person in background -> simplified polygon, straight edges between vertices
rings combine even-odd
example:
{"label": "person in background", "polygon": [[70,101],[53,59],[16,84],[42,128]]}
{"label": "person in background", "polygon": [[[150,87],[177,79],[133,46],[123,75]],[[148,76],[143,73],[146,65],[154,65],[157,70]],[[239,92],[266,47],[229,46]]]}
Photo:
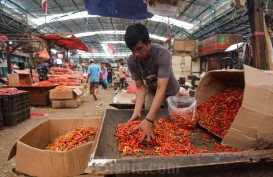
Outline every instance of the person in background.
{"label": "person in background", "polygon": [[125,87],[126,81],[125,82],[126,78],[126,72],[124,66],[124,62],[120,62],[119,71],[120,85],[119,89],[121,90]]}
{"label": "person in background", "polygon": [[99,76],[101,73],[101,68],[96,64],[95,64],[93,59],[91,59],[89,60],[90,64],[87,69],[87,82],[86,80],[87,84],[90,78],[90,94],[93,94],[94,99],[97,100],[97,96],[99,83]]}
{"label": "person in background", "polygon": [[108,74],[107,79],[108,79],[108,83],[109,87],[113,87],[112,82],[113,77],[112,79],[113,76],[113,70],[110,64],[108,62],[106,65]]}
{"label": "person in background", "polygon": [[77,64],[75,68],[75,71],[83,72],[83,70],[81,64]]}
{"label": "person in background", "polygon": [[44,60],[44,62],[40,63],[37,68],[38,77],[40,82],[43,81],[48,80],[48,78],[47,74],[50,70],[49,64],[49,60]]}
{"label": "person in background", "polygon": [[145,109],[148,109],[149,111],[145,118],[141,122],[141,123],[134,128],[134,131],[141,129],[143,132],[140,142],[147,140],[148,142],[155,138],[153,127],[154,119],[157,113],[160,108],[163,102],[166,107],[166,99],[168,96],[172,96],[176,95],[179,90],[179,84],[173,73],[171,56],[170,52],[166,47],[159,45],[155,44],[151,44],[149,34],[147,29],[144,25],[140,24],[135,24],[128,26],[125,35],[125,43],[132,53],[127,60],[129,70],[132,78],[136,84],[136,100],[134,111],[129,121],[133,121],[137,119],[141,119],[141,113],[142,107],[145,101]]}
{"label": "person in background", "polygon": [[104,89],[107,89],[108,85],[108,73],[106,65],[102,67],[102,73],[101,71],[102,77],[102,83],[103,81],[102,85]]}

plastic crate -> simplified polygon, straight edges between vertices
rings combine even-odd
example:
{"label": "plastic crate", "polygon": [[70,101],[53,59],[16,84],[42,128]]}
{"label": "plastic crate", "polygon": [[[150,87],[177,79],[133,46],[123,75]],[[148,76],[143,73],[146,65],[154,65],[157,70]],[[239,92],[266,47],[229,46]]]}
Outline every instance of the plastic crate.
{"label": "plastic crate", "polygon": [[3,115],[4,114],[0,113],[0,128],[1,130],[4,126]]}
{"label": "plastic crate", "polygon": [[18,112],[25,109],[29,107],[29,93],[27,92],[23,92],[25,93],[22,93],[14,95],[7,95],[2,97],[2,108],[3,114],[7,114],[9,112],[13,112],[11,113]]}
{"label": "plastic crate", "polygon": [[2,114],[2,95],[0,98],[0,114]]}
{"label": "plastic crate", "polygon": [[3,114],[4,126],[13,126],[29,118],[30,118],[30,107],[26,108],[25,109],[18,112],[8,112]]}

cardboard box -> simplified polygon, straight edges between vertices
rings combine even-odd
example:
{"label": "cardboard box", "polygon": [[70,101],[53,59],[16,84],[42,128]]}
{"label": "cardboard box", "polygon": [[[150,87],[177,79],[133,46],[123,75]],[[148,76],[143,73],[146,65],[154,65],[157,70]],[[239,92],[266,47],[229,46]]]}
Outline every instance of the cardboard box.
{"label": "cardboard box", "polygon": [[74,99],[78,96],[79,96],[83,94],[83,91],[79,88],[75,88],[67,91],[55,91],[54,89],[50,90],[49,98],[52,100],[61,100]]}
{"label": "cardboard box", "polygon": [[196,51],[197,41],[193,40],[187,40],[175,39],[173,45],[173,50],[176,51],[194,52]]}
{"label": "cardboard box", "polygon": [[80,97],[76,97],[75,99],[65,100],[51,100],[52,108],[75,108],[82,104],[83,100],[82,96],[78,96]]}
{"label": "cardboard box", "polygon": [[198,104],[202,103],[219,91],[232,86],[240,86],[244,87],[244,96],[242,105],[231,126],[223,140],[222,143],[223,144],[245,150],[252,149],[256,149],[273,148],[273,113],[272,109],[273,105],[273,74],[262,71],[245,65],[244,67],[244,71],[236,70],[217,70],[208,72],[202,80],[197,88],[195,95]]}
{"label": "cardboard box", "polygon": [[[8,160],[9,160],[16,155],[16,171],[32,176],[47,176],[54,177],[73,176],[84,173],[85,169],[86,169],[90,154],[92,153],[97,142],[100,128],[101,128],[101,118],[83,118],[81,119],[50,119],[38,125],[21,137],[19,139],[15,144],[12,149],[9,155]],[[99,128],[98,132],[94,141],[84,144],[65,152],[57,152],[53,151],[45,150],[44,149],[53,139],[79,126],[90,126]]]}
{"label": "cardboard box", "polygon": [[16,73],[12,74],[8,74],[8,78],[9,86],[20,86],[20,81],[23,82],[29,86],[32,86],[32,80],[30,75],[31,74],[27,72],[22,70],[15,70]]}

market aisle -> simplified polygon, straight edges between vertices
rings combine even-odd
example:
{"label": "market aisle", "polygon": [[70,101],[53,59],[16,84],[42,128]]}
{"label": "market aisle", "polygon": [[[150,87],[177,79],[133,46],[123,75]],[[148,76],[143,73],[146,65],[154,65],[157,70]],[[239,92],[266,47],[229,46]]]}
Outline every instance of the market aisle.
{"label": "market aisle", "polygon": [[[3,130],[0,130],[0,157],[1,155],[0,164],[0,177],[5,177],[13,175],[14,176],[18,176],[11,171],[15,166],[15,157],[9,161],[7,161],[8,156],[11,149],[16,140],[28,131],[30,130],[38,124],[50,118],[79,118],[98,117],[102,117],[106,109],[117,109],[110,106],[109,105],[115,95],[113,88],[105,90],[100,87],[97,101],[95,101],[92,95],[88,95],[84,97],[84,101],[78,108],[64,109],[51,109],[51,106],[45,107],[32,107],[31,110],[32,115],[31,118],[13,127],[4,128]],[[40,114],[45,114],[45,116],[36,116]]]}

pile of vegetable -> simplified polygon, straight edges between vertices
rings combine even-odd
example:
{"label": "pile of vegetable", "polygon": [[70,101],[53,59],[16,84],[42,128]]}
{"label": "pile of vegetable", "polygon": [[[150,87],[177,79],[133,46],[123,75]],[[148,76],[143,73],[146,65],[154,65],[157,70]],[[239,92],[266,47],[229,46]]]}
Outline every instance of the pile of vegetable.
{"label": "pile of vegetable", "polygon": [[22,80],[20,80],[20,86],[28,86],[31,85],[25,82],[27,81]]}
{"label": "pile of vegetable", "polygon": [[54,84],[49,81],[42,81],[37,83],[36,82],[35,86],[40,86],[41,87],[46,86],[44,87],[49,86],[53,86]]}
{"label": "pile of vegetable", "polygon": [[19,94],[27,92],[25,91],[19,90],[15,88],[3,88],[5,89],[0,89],[0,95],[14,95]]}
{"label": "pile of vegetable", "polygon": [[221,138],[223,138],[226,134],[232,123],[238,111],[241,106],[243,98],[243,89],[239,87],[231,87],[233,88],[228,88],[222,91],[217,92],[214,96],[210,98],[205,102],[197,106],[197,110],[198,114],[200,120],[199,121],[200,126],[201,126],[207,129],[207,130]]}
{"label": "pile of vegetable", "polygon": [[182,113],[181,113],[174,111],[170,111],[169,116],[170,116],[170,120],[172,121],[176,121],[181,123],[182,128],[187,129],[194,129],[198,123],[198,116],[196,116],[195,111],[195,109],[189,111]]}
{"label": "pile of vegetable", "polygon": [[75,129],[66,133],[66,134],[60,136],[54,139],[53,143],[49,144],[45,149],[47,150],[56,151],[67,151],[77,146],[81,145],[90,141],[94,140],[95,137],[98,130],[98,128],[92,127],[79,127]]}
{"label": "pile of vegetable", "polygon": [[[118,123],[117,126],[115,136],[117,140],[118,144],[118,151],[124,156],[134,155],[137,156],[153,155],[164,156],[173,156],[189,154],[193,154],[213,152],[229,152],[240,151],[237,149],[224,146],[216,142],[216,140],[212,138],[203,130],[199,128],[196,128],[192,130],[183,129],[180,121],[172,121],[166,120],[161,118],[154,123],[154,133],[156,138],[150,142],[139,143],[139,141],[142,136],[142,130],[139,130],[133,133],[132,132],[133,128],[138,125],[141,121],[134,121],[126,123]],[[196,135],[202,136],[201,141],[195,141]]]}
{"label": "pile of vegetable", "polygon": [[58,86],[54,88],[54,91],[68,91],[73,90],[69,87],[65,86]]}

